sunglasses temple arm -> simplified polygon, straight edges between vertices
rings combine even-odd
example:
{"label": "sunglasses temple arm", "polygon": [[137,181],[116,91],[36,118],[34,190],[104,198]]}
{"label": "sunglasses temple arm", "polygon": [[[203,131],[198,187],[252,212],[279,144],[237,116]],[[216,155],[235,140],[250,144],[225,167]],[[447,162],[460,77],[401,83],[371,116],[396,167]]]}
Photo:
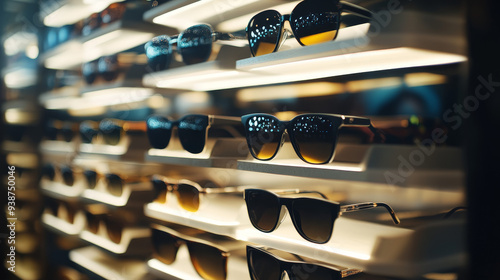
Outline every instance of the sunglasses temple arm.
{"label": "sunglasses temple arm", "polygon": [[341,278],[343,278],[353,275],[363,272],[362,270],[353,268],[351,269],[345,269],[340,271],[341,275]]}
{"label": "sunglasses temple arm", "polygon": [[464,206],[460,206],[456,207],[448,211],[443,218],[446,219],[450,218],[453,214],[459,211],[464,210],[468,210],[468,207]]}
{"label": "sunglasses temple arm", "polygon": [[246,32],[244,31],[236,31],[238,32],[229,33],[217,32],[213,32],[212,35],[213,41],[222,40],[245,40],[247,39]]}
{"label": "sunglasses temple arm", "polygon": [[308,193],[317,194],[323,198],[326,199],[328,199],[324,194],[318,191],[303,191],[297,190],[293,189],[295,190],[286,190],[282,191],[280,190],[274,191],[277,193],[281,195],[294,194],[306,194]]}
{"label": "sunglasses temple arm", "polygon": [[372,133],[373,133],[375,138],[373,139],[375,143],[383,143],[386,141],[386,137],[382,130],[375,128],[371,122],[370,119],[366,118],[351,116],[342,116],[343,120],[342,126],[351,127],[368,127]]}
{"label": "sunglasses temple arm", "polygon": [[361,203],[348,205],[344,205],[340,207],[340,211],[341,213],[345,212],[349,212],[370,209],[381,206],[387,209],[391,216],[395,224],[399,224],[400,222],[399,218],[397,216],[392,208],[388,205],[384,203],[383,203],[364,202],[366,203]]}
{"label": "sunglasses temple arm", "polygon": [[364,8],[360,6],[350,3],[342,1],[340,1],[341,9],[350,13],[369,19],[372,17],[373,13],[367,9]]}

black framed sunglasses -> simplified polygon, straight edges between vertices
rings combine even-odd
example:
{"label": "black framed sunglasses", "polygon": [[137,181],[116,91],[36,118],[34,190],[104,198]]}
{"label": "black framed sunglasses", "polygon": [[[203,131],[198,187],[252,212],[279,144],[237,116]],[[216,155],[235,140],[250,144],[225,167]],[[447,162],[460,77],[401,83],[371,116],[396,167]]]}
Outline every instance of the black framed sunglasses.
{"label": "black framed sunglasses", "polygon": [[93,170],[84,170],[83,174],[85,178],[86,186],[89,189],[94,189],[101,180],[103,180],[108,193],[115,196],[121,196],[123,192],[125,185],[131,183],[145,182],[148,178],[141,176],[130,176],[120,175],[113,173],[100,173]]}
{"label": "black framed sunglasses", "polygon": [[239,36],[229,33],[216,32],[210,25],[204,24],[198,24],[188,28],[179,34],[171,37],[167,35],[162,35],[155,37],[145,44],[145,51],[148,61],[149,66],[155,71],[165,70],[169,68],[175,49],[180,54],[184,63],[188,65],[207,61],[211,56],[214,42],[220,40],[246,39],[246,37]]}
{"label": "black framed sunglasses", "polygon": [[98,122],[88,120],[81,123],[79,129],[81,141],[86,144],[99,142],[100,141],[106,144],[111,145],[115,145],[119,144],[123,137],[125,133],[142,133],[146,132],[146,122],[142,121],[126,121],[114,119],[103,119],[102,121]]}
{"label": "black framed sunglasses", "polygon": [[347,269],[341,270],[334,267],[310,262],[305,262],[300,256],[292,254],[298,259],[293,261],[279,257],[265,250],[264,248],[255,246],[247,245],[246,249],[247,255],[247,262],[251,280],[281,280],[285,271],[290,279],[303,280],[307,279],[322,280],[339,280],[345,277],[362,272],[361,270],[355,269]]}
{"label": "black framed sunglasses", "polygon": [[311,242],[322,244],[330,240],[334,224],[336,220],[342,213],[369,209],[377,207],[383,207],[388,210],[395,224],[401,223],[394,211],[389,205],[382,203],[367,202],[341,206],[339,203],[327,200],[325,196],[318,192],[296,191],[285,191],[281,194],[295,194],[314,193],[319,194],[324,198],[301,197],[289,198],[281,196],[269,191],[261,189],[245,189],[244,194],[244,198],[246,202],[249,218],[253,226],[260,231],[268,233],[274,231],[280,224],[286,213],[283,208],[283,206],[288,210],[293,224],[298,233],[305,239]]}
{"label": "black framed sunglasses", "polygon": [[[253,56],[257,56],[271,53],[277,51],[282,43],[288,36],[293,35],[300,44],[304,46],[327,42],[334,40],[337,36],[339,30],[341,19],[341,13],[345,11],[358,16],[368,19],[372,17],[372,12],[364,8],[347,2],[335,0],[305,0],[297,4],[297,5],[290,14],[282,15],[276,10],[269,10],[263,11],[251,18],[246,29],[250,49]],[[284,28],[285,21],[289,21],[291,28],[291,33]]]}
{"label": "black framed sunglasses", "polygon": [[120,68],[117,55],[110,55],[108,56],[103,56],[96,60],[84,63],[82,66],[82,74],[86,83],[86,84],[90,85],[97,81],[100,76],[105,82],[109,82],[115,80],[119,76]]}
{"label": "black framed sunglasses", "polygon": [[343,127],[367,127],[376,135],[381,137],[381,133],[372,126],[370,119],[361,117],[330,114],[305,114],[299,115],[288,121],[281,121],[273,115],[257,113],[242,116],[241,120],[245,128],[246,139],[250,151],[253,157],[259,160],[270,160],[274,158],[284,141],[284,133],[287,132],[293,147],[296,153],[303,161],[313,164],[324,164],[330,162],[334,156],[335,149],[337,142],[339,129]]}
{"label": "black framed sunglasses", "polygon": [[60,141],[71,142],[74,136],[77,134],[78,126],[76,123],[67,122],[58,120],[51,120],[47,122],[45,130],[45,140],[57,141],[62,140]]}
{"label": "black framed sunglasses", "polygon": [[230,253],[223,248],[210,242],[179,233],[166,227],[158,225],[152,225],[152,232],[151,237],[153,244],[153,256],[165,264],[170,265],[175,261],[178,250],[183,243],[187,246],[193,266],[198,274],[204,279],[219,280],[225,280],[227,277],[227,264]]}
{"label": "black framed sunglasses", "polygon": [[41,176],[47,180],[56,182],[60,182],[65,185],[70,187],[74,185],[76,180],[75,175],[76,175],[74,169],[68,165],[57,165],[50,163],[46,163],[42,165],[41,172]]}
{"label": "black framed sunglasses", "polygon": [[220,128],[226,131],[231,136],[239,136],[238,133],[237,128],[241,126],[241,123],[239,119],[235,117],[231,117],[208,115],[190,114],[192,115],[187,115],[178,120],[170,120],[169,118],[162,116],[152,116],[147,119],[147,133],[149,141],[152,147],[156,149],[163,149],[168,146],[171,138],[173,129],[177,127],[178,136],[183,148],[190,153],[197,154],[203,151],[207,140],[209,127]]}

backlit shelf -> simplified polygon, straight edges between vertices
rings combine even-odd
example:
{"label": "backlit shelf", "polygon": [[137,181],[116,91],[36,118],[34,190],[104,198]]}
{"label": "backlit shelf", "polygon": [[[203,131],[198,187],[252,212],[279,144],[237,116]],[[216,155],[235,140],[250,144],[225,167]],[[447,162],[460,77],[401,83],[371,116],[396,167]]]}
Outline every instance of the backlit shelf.
{"label": "backlit shelf", "polygon": [[81,239],[109,252],[116,255],[123,256],[145,256],[151,254],[150,228],[134,228],[126,227],[122,230],[120,243],[116,243],[107,238],[101,230],[97,235],[84,229],[80,234]]}
{"label": "backlit shelf", "polygon": [[42,2],[40,9],[40,18],[43,22],[45,26],[58,27],[69,24],[73,24],[80,20],[85,19],[93,13],[101,11],[107,7],[111,3],[124,1],[122,0],[101,0],[97,1],[93,0],[66,0],[64,1],[50,1]]}
{"label": "backlit shelf", "polygon": [[75,218],[75,222],[72,224],[66,221],[47,213],[42,213],[42,219],[43,225],[48,229],[60,235],[78,238],[80,232],[84,229],[85,225],[85,218],[81,217],[77,214]]}
{"label": "backlit shelf", "polygon": [[151,201],[153,198],[153,191],[150,182],[140,182],[138,183],[125,184],[123,187],[123,191],[121,195],[117,196],[111,194],[101,189],[106,187],[104,186],[98,186],[94,189],[87,189],[82,192],[81,198],[89,203],[98,203],[112,207],[132,207],[142,205],[147,202]]}

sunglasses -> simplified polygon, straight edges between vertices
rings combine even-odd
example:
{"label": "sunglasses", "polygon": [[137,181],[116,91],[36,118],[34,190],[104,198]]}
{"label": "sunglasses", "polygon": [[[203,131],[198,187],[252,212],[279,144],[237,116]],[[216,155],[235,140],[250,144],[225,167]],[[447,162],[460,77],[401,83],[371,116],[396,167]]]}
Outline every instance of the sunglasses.
{"label": "sunglasses", "polygon": [[99,173],[93,170],[84,170],[83,174],[85,178],[86,185],[88,189],[95,189],[99,182],[103,181],[105,186],[106,191],[110,194],[116,196],[121,196],[125,185],[132,183],[142,182],[146,180],[146,178],[141,176],[122,176],[112,173],[107,173],[105,174]]}
{"label": "sunglasses", "polygon": [[101,227],[104,228],[108,238],[113,242],[117,244],[120,244],[125,226],[124,218],[118,215],[114,215],[107,213],[94,214],[88,211],[85,211],[86,225],[85,229],[90,232],[97,235]]}
{"label": "sunglasses", "polygon": [[299,158],[308,163],[315,164],[324,164],[329,162],[334,156],[335,149],[337,142],[339,129],[343,127],[368,127],[376,136],[381,133],[374,128],[368,118],[330,114],[305,114],[299,115],[288,121],[281,121],[274,116],[267,114],[259,114],[251,114],[242,116],[241,120],[245,128],[246,139],[250,151],[253,157],[259,160],[270,160],[274,158],[285,139],[283,136],[285,131],[288,133],[290,140],[295,151]]}
{"label": "sunglasses", "polygon": [[171,120],[166,117],[160,116],[152,116],[148,118],[146,122],[147,126],[147,133],[149,142],[154,149],[163,149],[167,147],[170,141],[173,129],[177,127],[178,136],[183,148],[190,153],[197,154],[203,151],[207,140],[209,128],[220,128],[224,130],[232,136],[238,135],[238,131],[235,132],[235,129],[240,128],[241,124],[238,118],[209,115],[201,115],[194,114],[190,115],[187,115],[178,120]]}
{"label": "sunglasses", "polygon": [[204,24],[198,24],[188,28],[179,34],[171,37],[167,35],[162,35],[155,37],[145,44],[145,51],[148,61],[148,65],[155,71],[161,71],[169,68],[172,58],[175,48],[182,58],[183,62],[188,65],[207,61],[210,57],[214,47],[213,42],[220,40],[246,39],[246,37],[237,36],[230,33],[223,33],[214,31],[211,26]]}
{"label": "sunglasses", "polygon": [[74,171],[70,166],[66,165],[59,165],[57,166],[51,163],[47,163],[42,166],[41,171],[42,178],[44,178],[50,181],[56,182],[60,182],[67,186],[73,186],[76,180],[75,173],[80,173]]}
{"label": "sunglasses", "polygon": [[73,123],[57,120],[49,121],[45,129],[45,139],[53,141],[60,141],[71,142],[76,133],[77,129],[77,125]]}
{"label": "sunglasses", "polygon": [[114,80],[118,77],[120,68],[117,55],[110,55],[101,57],[97,60],[87,62],[82,65],[82,74],[87,85],[95,83],[100,76],[105,82],[110,82]]}
{"label": "sunglasses", "polygon": [[329,266],[304,261],[300,256],[292,254],[301,261],[292,261],[277,256],[259,247],[247,245],[247,262],[251,280],[281,280],[285,271],[290,279],[303,280],[309,279],[320,280],[339,280],[347,276],[353,275],[361,272],[361,270],[355,269],[348,269],[342,270]]}
{"label": "sunglasses", "polygon": [[74,224],[76,215],[77,215],[78,209],[75,205],[69,203],[61,200],[47,199],[44,204],[45,204],[45,208],[48,212],[54,216],[67,222],[70,224]]}
{"label": "sunglasses", "polygon": [[192,264],[196,271],[203,279],[218,280],[225,280],[227,276],[227,263],[230,253],[226,250],[219,246],[210,242],[179,233],[166,227],[158,225],[152,225],[152,233],[151,237],[153,244],[153,253],[154,257],[163,263],[169,265],[175,261],[179,247],[183,244],[187,246]]}
{"label": "sunglasses", "polygon": [[322,0],[306,0],[297,4],[297,5],[290,14],[282,15],[276,10],[269,10],[263,11],[251,18],[246,29],[250,49],[253,56],[258,56],[271,53],[277,51],[286,38],[291,35],[289,31],[284,28],[285,21],[289,21],[291,28],[291,32],[298,42],[303,46],[318,44],[334,40],[337,36],[339,30],[341,13],[345,11],[369,19],[373,15],[370,11],[356,5],[347,2],[335,0],[324,1]]}
{"label": "sunglasses", "polygon": [[79,126],[81,141],[87,144],[93,143],[95,144],[102,143],[109,145],[118,145],[124,137],[126,133],[132,134],[133,133],[142,133],[146,131],[146,123],[139,121],[126,121],[111,119],[104,119],[98,123],[93,121],[83,121]]}
{"label": "sunglasses", "polygon": [[[391,216],[395,224],[401,223],[391,207],[384,203],[378,203],[368,202],[341,206],[338,202],[328,201],[324,195],[322,195],[323,199],[307,197],[291,198],[287,198],[266,190],[258,189],[245,189],[244,194],[244,198],[246,202],[249,218],[253,226],[260,231],[268,233],[274,231],[280,224],[286,212],[282,209],[284,205],[290,214],[293,224],[298,233],[305,239],[311,242],[322,244],[330,240],[334,224],[336,220],[342,213],[369,209],[381,206],[387,209]],[[310,193],[312,192],[289,191],[282,194],[293,194]]]}
{"label": "sunglasses", "polygon": [[127,9],[127,4],[123,2],[116,3],[112,3],[106,8],[100,12],[94,13],[89,16],[83,20],[82,33],[83,36],[86,36],[90,34],[95,30],[102,27],[109,25],[111,23],[121,19],[125,13]]}

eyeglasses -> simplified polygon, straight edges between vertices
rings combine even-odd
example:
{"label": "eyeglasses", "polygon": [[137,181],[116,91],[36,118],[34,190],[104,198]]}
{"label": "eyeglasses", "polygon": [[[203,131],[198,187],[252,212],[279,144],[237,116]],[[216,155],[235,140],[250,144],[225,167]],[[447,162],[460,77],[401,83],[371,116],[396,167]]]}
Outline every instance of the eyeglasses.
{"label": "eyeglasses", "polygon": [[324,0],[306,0],[299,3],[293,10],[291,14],[285,15],[281,15],[278,11],[272,10],[263,11],[251,18],[246,29],[248,39],[251,52],[253,56],[257,56],[276,52],[289,34],[289,30],[285,32],[284,25],[285,21],[289,21],[292,33],[299,43],[304,46],[327,42],[334,40],[337,36],[340,24],[340,16],[343,11],[347,11],[358,16],[366,18],[371,18],[372,13],[366,9],[350,3],[336,0],[322,1]]}
{"label": "eyeglasses", "polygon": [[87,62],[82,65],[82,74],[86,83],[89,85],[95,83],[98,77],[102,77],[106,82],[112,81],[118,77],[119,73],[119,64],[117,55],[110,55],[101,57],[97,60]]}
{"label": "eyeglasses", "polygon": [[[335,220],[339,217],[341,213],[369,209],[381,206],[387,209],[391,216],[395,224],[401,223],[391,207],[384,203],[378,203],[368,202],[341,206],[338,202],[328,201],[323,194],[323,199],[307,197],[291,198],[286,198],[269,191],[260,189],[245,189],[244,196],[246,202],[249,218],[253,226],[260,231],[268,233],[273,231],[277,228],[284,217],[285,213],[282,208],[284,206],[288,209],[294,226],[298,233],[305,239],[311,242],[322,244],[330,240]],[[282,194],[289,194],[312,193],[308,192],[290,191]]]}
{"label": "eyeglasses", "polygon": [[285,140],[283,136],[285,131],[289,133],[290,140],[296,153],[303,161],[313,164],[324,164],[329,162],[333,158],[337,141],[338,132],[341,127],[368,127],[374,134],[379,136],[380,132],[374,128],[368,118],[330,114],[305,114],[299,115],[288,121],[281,121],[272,115],[264,114],[251,114],[240,117],[245,128],[247,143],[253,157],[259,160],[270,160],[275,157],[279,149]]}
{"label": "eyeglasses", "polygon": [[200,24],[189,27],[178,35],[170,37],[167,35],[163,35],[155,37],[145,44],[145,51],[148,61],[149,66],[155,71],[169,69],[175,45],[177,51],[181,56],[184,63],[188,65],[207,61],[211,56],[213,48],[213,42],[220,40],[245,39],[245,37],[237,36],[230,33],[223,33],[214,31],[211,26],[204,24]]}
{"label": "eyeglasses", "polygon": [[[263,248],[247,245],[247,262],[251,280],[281,280],[285,271],[290,279],[305,280],[305,279],[324,280],[339,280],[347,276],[353,275],[361,272],[361,270],[355,269],[350,269],[340,270],[330,266],[307,262],[301,261],[292,261],[276,256],[265,250]],[[301,259],[298,255],[293,255],[298,258]]]}
{"label": "eyeglasses", "polygon": [[167,147],[170,141],[172,133],[174,127],[177,127],[178,136],[183,148],[190,153],[196,154],[201,153],[204,149],[207,138],[208,128],[215,127],[221,128],[233,136],[238,134],[234,129],[242,125],[241,124],[238,118],[209,115],[199,115],[193,114],[191,115],[187,115],[178,120],[174,121],[162,116],[152,116],[147,119],[147,133],[149,141],[152,147],[156,149],[163,149]]}
{"label": "eyeglasses", "polygon": [[200,239],[196,239],[187,235],[183,235],[165,227],[157,225],[152,225],[152,232],[153,252],[155,258],[168,265],[172,264],[175,260],[179,247],[183,244],[187,245],[191,260],[194,267],[197,272],[203,279],[218,280],[225,280],[227,276],[227,261],[229,254],[226,250],[214,244]]}
{"label": "eyeglasses", "polygon": [[146,131],[146,123],[139,121],[126,121],[111,119],[105,119],[98,123],[93,121],[83,121],[80,125],[80,135],[82,143],[90,143],[94,142],[98,143],[102,141],[106,144],[111,145],[118,145],[123,138],[125,133],[141,133]]}
{"label": "eyeglasses", "polygon": [[155,191],[155,198],[153,201],[164,205],[167,201],[167,192],[171,192],[175,195],[180,206],[187,211],[194,212],[198,211],[202,195],[211,194],[231,194],[242,193],[243,189],[227,187],[226,188],[218,187],[212,182],[205,184],[205,187],[201,187],[198,183],[185,179],[175,180],[159,175],[152,175],[151,182]]}

